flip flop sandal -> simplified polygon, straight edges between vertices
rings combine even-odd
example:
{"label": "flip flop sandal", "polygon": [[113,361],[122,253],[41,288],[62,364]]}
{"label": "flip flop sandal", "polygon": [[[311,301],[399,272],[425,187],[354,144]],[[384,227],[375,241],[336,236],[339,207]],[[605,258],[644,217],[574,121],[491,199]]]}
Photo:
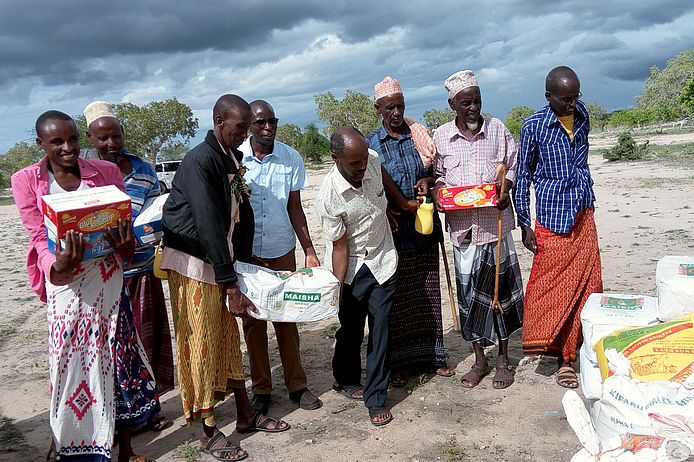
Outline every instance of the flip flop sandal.
{"label": "flip flop sandal", "polygon": [[395,388],[401,388],[407,385],[411,377],[409,372],[401,371],[394,374],[393,375],[390,380],[390,385]]}
{"label": "flip flop sandal", "polygon": [[162,431],[167,428],[173,425],[173,422],[163,416],[156,416],[155,418],[147,423],[147,428],[151,431],[157,432]]}
{"label": "flip flop sandal", "polygon": [[556,381],[560,386],[571,389],[574,389],[579,387],[578,377],[577,377],[576,373],[570,365],[562,365],[558,370],[556,374]]}
{"label": "flip flop sandal", "polygon": [[363,386],[359,385],[343,386],[337,383],[333,383],[333,390],[341,394],[347,398],[352,400],[363,401],[363,395],[358,397],[353,394],[361,390],[363,394]]}
{"label": "flip flop sandal", "polygon": [[316,410],[322,407],[323,404],[321,400],[317,397],[309,390],[305,386],[305,388],[289,394],[290,399],[293,403],[298,404],[300,408],[307,410]]}
{"label": "flip flop sandal", "polygon": [[472,366],[470,371],[461,377],[461,384],[466,388],[472,388],[476,387],[487,374],[487,367],[481,367],[476,365]]}
{"label": "flip flop sandal", "polygon": [[[515,368],[507,362],[499,364],[495,364],[496,372],[493,378],[493,389],[503,389],[507,388],[514,383]],[[501,385],[497,385],[498,382]]]}
{"label": "flip flop sandal", "polygon": [[[211,455],[214,458],[219,461],[240,461],[246,459],[249,454],[239,446],[234,446],[232,442],[227,439],[224,447],[220,447],[214,448],[213,446],[222,438],[227,438],[221,431],[216,433],[213,437],[209,439],[207,446],[203,447],[200,447],[201,452]],[[234,453],[238,456],[234,458],[227,458],[228,453]],[[238,455],[239,451],[243,451],[242,455]]]}
{"label": "flip flop sandal", "polygon": [[129,462],[157,462],[142,455],[134,455],[136,456],[132,456],[129,458]]}
{"label": "flip flop sandal", "polygon": [[[389,423],[393,420],[393,415],[389,410],[382,408],[369,408],[369,415],[372,425],[379,427],[379,426],[383,426]],[[387,414],[386,420],[377,421],[373,419],[383,414]]]}
{"label": "flip flop sandal", "polygon": [[[290,429],[292,427],[287,423],[280,419],[270,417],[266,417],[261,420],[263,414],[257,411],[253,420],[253,425],[249,427],[237,427],[238,433],[243,434],[258,432],[279,433]],[[280,427],[283,422],[287,427]],[[274,423],[274,429],[269,427]]]}
{"label": "flip flop sandal", "polygon": [[437,376],[446,377],[451,377],[453,376],[457,373],[454,369],[446,367],[439,367],[441,368],[437,368],[436,373]]}

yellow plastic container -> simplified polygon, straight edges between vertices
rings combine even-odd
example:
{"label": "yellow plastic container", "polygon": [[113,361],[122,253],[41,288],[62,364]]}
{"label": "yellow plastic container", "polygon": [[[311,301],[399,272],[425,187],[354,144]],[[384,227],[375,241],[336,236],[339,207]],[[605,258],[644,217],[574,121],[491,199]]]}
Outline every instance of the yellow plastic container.
{"label": "yellow plastic container", "polygon": [[168,271],[161,269],[162,248],[161,241],[155,248],[155,253],[153,267],[154,276],[162,280],[168,280]]}
{"label": "yellow plastic container", "polygon": [[417,210],[415,221],[415,229],[418,233],[426,235],[433,233],[433,223],[434,205],[431,197],[428,196],[424,198]]}

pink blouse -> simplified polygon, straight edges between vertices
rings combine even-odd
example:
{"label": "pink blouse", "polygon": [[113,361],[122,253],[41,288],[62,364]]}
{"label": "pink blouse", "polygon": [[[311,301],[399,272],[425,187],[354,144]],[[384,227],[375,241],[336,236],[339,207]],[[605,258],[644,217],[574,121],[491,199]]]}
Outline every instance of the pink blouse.
{"label": "pink blouse", "polygon": [[[27,263],[27,270],[32,288],[42,301],[46,301],[45,281],[44,277],[50,275],[50,270],[55,260],[55,256],[48,248],[46,232],[42,210],[42,196],[48,194],[49,179],[48,174],[48,162],[46,156],[40,161],[13,174],[11,178],[12,192],[22,222],[29,236]],[[89,187],[115,185],[125,193],[121,172],[115,164],[100,160],[89,160],[78,158],[78,164],[82,181]],[[70,282],[71,278],[50,281],[56,285],[63,285]]]}

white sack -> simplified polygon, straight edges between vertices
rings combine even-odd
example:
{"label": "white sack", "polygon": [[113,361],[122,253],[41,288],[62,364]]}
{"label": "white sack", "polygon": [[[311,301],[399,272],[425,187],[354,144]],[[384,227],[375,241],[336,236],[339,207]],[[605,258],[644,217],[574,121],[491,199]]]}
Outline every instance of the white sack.
{"label": "white sack", "polygon": [[293,273],[284,271],[274,271],[258,266],[240,262],[236,262],[235,267],[239,280],[238,284],[240,289],[254,304],[259,313],[248,310],[248,314],[257,319],[279,322],[308,322],[321,320],[336,315],[338,311],[339,295],[339,282],[330,271],[322,267],[318,267],[299,270]]}
{"label": "white sack", "polygon": [[629,377],[629,360],[622,354],[611,348],[606,352],[610,367],[616,374],[604,380],[602,399],[595,404],[593,419],[598,437],[601,442],[626,433],[641,435],[658,435],[657,426],[652,415],[657,415],[666,418],[676,418],[681,415],[691,428],[694,424],[694,395],[691,390],[680,384],[667,381],[639,382]]}
{"label": "white sack", "polygon": [[602,379],[599,366],[589,361],[583,348],[579,351],[580,363],[580,371],[579,375],[580,387],[583,394],[587,399],[600,399],[602,395]]}
{"label": "white sack", "polygon": [[656,287],[659,305],[658,312],[659,319],[663,321],[671,320],[694,311],[694,256],[665,256],[657,263],[656,272]]}
{"label": "white sack", "polygon": [[647,296],[613,293],[595,293],[590,295],[583,308],[580,315],[584,340],[581,349],[581,370],[584,366],[584,359],[590,361],[593,365],[597,365],[597,357],[593,345],[603,337],[617,330],[629,327],[642,327],[658,321],[657,309],[658,303],[656,298]]}

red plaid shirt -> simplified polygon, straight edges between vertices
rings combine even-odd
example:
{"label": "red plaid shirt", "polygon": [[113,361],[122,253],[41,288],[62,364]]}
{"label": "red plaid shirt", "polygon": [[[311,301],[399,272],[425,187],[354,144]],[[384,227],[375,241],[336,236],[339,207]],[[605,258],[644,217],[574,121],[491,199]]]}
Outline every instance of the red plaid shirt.
{"label": "red plaid shirt", "polygon": [[[436,151],[434,162],[436,181],[445,183],[447,187],[494,183],[494,175],[498,164],[505,163],[507,170],[506,178],[514,183],[516,171],[516,146],[511,134],[502,122],[495,118],[484,119],[482,130],[471,139],[467,139],[460,131],[453,120],[436,129],[434,136]],[[498,209],[491,207],[478,208],[450,211],[446,212],[446,228],[454,245],[461,246],[466,234],[471,230],[471,244],[480,245],[498,240],[497,229]],[[503,236],[515,228],[513,209],[509,206],[503,213]]]}

